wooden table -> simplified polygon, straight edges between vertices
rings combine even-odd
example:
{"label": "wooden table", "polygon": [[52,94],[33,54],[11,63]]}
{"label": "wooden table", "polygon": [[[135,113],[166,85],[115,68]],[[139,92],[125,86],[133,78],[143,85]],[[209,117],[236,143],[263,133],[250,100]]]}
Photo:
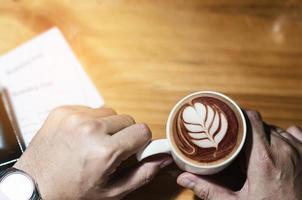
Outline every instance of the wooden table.
{"label": "wooden table", "polygon": [[[4,53],[53,26],[58,26],[64,33],[79,59],[105,99],[108,106],[114,107],[118,112],[131,114],[140,122],[144,122],[150,125],[155,139],[165,137],[165,123],[170,110],[177,100],[189,93],[200,90],[213,90],[225,93],[238,102],[242,107],[259,110],[268,122],[284,127],[294,124],[302,125],[302,1],[252,0],[202,0],[123,0],[0,0],[0,54]],[[128,199],[142,199],[146,200],[163,199],[194,199],[193,193],[176,186],[175,179],[179,171],[173,166],[164,172],[151,184],[128,197]]]}

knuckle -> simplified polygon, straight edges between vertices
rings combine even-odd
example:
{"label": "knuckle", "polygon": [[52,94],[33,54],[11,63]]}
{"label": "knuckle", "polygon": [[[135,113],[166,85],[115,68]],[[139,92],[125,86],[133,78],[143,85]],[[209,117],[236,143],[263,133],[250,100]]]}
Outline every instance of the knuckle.
{"label": "knuckle", "polygon": [[126,122],[130,124],[134,124],[135,122],[134,118],[131,116],[126,114],[122,114],[124,115],[121,115]]}
{"label": "knuckle", "polygon": [[270,153],[271,152],[260,152],[257,157],[258,164],[262,172],[264,172],[266,174],[273,172],[274,169],[275,171],[275,167],[274,162]]}
{"label": "knuckle", "polygon": [[301,132],[301,128],[300,127],[296,125],[291,125],[293,126],[288,127],[287,131],[292,132]]}
{"label": "knuckle", "polygon": [[275,170],[275,168],[274,164],[270,161],[269,160],[265,162],[259,162],[259,167],[260,167],[262,172],[266,174],[270,174],[271,173]]}
{"label": "knuckle", "polygon": [[70,113],[72,114],[68,114],[66,117],[66,121],[71,124],[78,124],[82,123],[84,119],[84,115],[83,115],[79,113]]}
{"label": "knuckle", "polygon": [[286,141],[282,140],[280,140],[280,141],[276,146],[276,163],[280,164],[278,165],[283,165],[284,161],[293,160],[291,161],[297,162],[300,158],[300,152],[296,148]]}
{"label": "knuckle", "polygon": [[61,106],[54,108],[50,113],[50,115],[56,115],[54,116],[66,114],[70,112],[71,110],[71,108],[67,106]]}
{"label": "knuckle", "polygon": [[120,191],[119,193],[117,189],[110,189],[112,190],[108,190],[107,194],[106,192],[106,197],[109,199],[121,199],[119,197],[121,196]]}
{"label": "knuckle", "polygon": [[284,143],[281,147],[281,151],[285,153],[287,155],[293,155],[295,152],[292,146],[290,145],[285,142]]}
{"label": "knuckle", "polygon": [[112,114],[115,115],[118,113],[113,109],[109,107],[101,107],[100,109],[107,112]]}
{"label": "knuckle", "polygon": [[100,156],[103,160],[108,161],[112,159],[113,158],[116,151],[115,152],[115,148],[110,145],[103,145],[99,147],[98,151],[98,155],[100,155]]}
{"label": "knuckle", "polygon": [[148,166],[144,172],[145,173],[142,173],[141,177],[141,181],[143,185],[145,184],[149,184],[147,183],[151,182],[155,175],[155,169],[151,168],[153,167]]}
{"label": "knuckle", "polygon": [[95,131],[102,132],[106,132],[107,128],[107,123],[103,120],[99,120],[93,119],[95,120],[91,120],[90,122],[93,127]]}
{"label": "knuckle", "polygon": [[152,136],[150,128],[145,124],[141,123],[143,124],[138,124],[137,127],[138,125],[138,129],[140,134],[143,138],[144,139],[147,141],[148,141],[150,140]]}
{"label": "knuckle", "polygon": [[198,186],[194,188],[194,191],[197,196],[203,200],[208,200],[210,195],[210,193],[209,189],[204,189],[203,187],[199,186]]}
{"label": "knuckle", "polygon": [[261,119],[261,116],[259,112],[255,110],[248,110],[247,112],[248,116],[254,119]]}
{"label": "knuckle", "polygon": [[90,120],[86,122],[85,122],[80,125],[80,129],[82,133],[86,134],[90,134],[100,131],[104,130],[106,127],[105,128],[105,123],[94,120]]}

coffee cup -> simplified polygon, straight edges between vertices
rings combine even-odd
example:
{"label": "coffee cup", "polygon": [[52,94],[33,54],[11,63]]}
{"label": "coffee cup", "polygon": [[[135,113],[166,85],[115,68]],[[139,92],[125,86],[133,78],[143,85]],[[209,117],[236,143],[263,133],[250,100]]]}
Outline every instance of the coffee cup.
{"label": "coffee cup", "polygon": [[164,153],[171,154],[177,166],[183,170],[193,173],[203,175],[207,175],[217,173],[229,166],[233,160],[237,157],[243,146],[246,138],[246,121],[243,113],[239,106],[231,99],[225,95],[217,92],[209,91],[202,91],[190,94],[182,99],[174,106],[169,115],[166,126],[166,139],[153,140],[139,152],[137,154],[137,159],[140,161],[152,155]]}

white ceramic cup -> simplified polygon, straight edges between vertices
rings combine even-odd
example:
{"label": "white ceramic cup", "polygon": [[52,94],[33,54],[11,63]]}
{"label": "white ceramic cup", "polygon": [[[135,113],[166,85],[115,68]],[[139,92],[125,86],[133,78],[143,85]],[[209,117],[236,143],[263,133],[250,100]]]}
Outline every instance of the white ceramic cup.
{"label": "white ceramic cup", "polygon": [[[211,91],[201,91],[199,92],[193,93],[187,96],[182,99],[174,106],[169,115],[166,126],[166,139],[153,140],[145,147],[141,151],[137,153],[137,157],[138,161],[140,161],[147,157],[157,154],[164,153],[171,154],[176,164],[183,170],[193,173],[203,175],[207,175],[217,173],[227,167],[234,160],[241,150],[244,144],[246,137],[246,121],[242,111],[238,105],[232,100],[228,97],[220,93]],[[175,145],[176,144],[172,145],[173,141],[172,140],[173,135],[172,130],[172,125],[175,115],[181,105],[189,99],[191,99],[199,96],[205,96],[216,97],[235,109],[236,116],[238,120],[241,120],[242,127],[241,128],[242,134],[242,138],[236,150],[232,155],[222,162],[215,164],[208,164],[206,165],[197,163],[184,158],[185,157]]]}

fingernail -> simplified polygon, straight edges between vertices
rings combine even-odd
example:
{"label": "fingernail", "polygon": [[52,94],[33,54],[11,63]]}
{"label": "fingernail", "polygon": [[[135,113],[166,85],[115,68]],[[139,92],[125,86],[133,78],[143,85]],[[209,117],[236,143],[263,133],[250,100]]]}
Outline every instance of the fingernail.
{"label": "fingernail", "polygon": [[168,158],[168,159],[161,163],[160,166],[161,169],[164,168],[173,162],[173,159],[172,158]]}
{"label": "fingernail", "polygon": [[187,178],[183,178],[181,179],[180,179],[178,183],[182,186],[186,188],[193,189],[195,185],[195,182]]}

